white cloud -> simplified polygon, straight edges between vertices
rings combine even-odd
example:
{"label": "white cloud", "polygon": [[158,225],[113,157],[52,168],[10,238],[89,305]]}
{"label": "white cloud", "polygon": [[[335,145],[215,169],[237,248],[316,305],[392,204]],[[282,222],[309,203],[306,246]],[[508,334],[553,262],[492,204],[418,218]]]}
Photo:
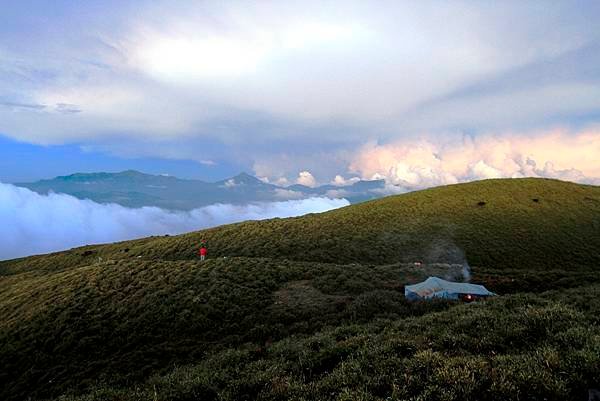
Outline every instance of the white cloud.
{"label": "white cloud", "polygon": [[548,59],[578,48],[595,36],[582,26],[555,23],[559,16],[575,22],[585,18],[576,13],[568,15],[559,7],[548,7],[541,16],[536,7],[512,5],[494,7],[453,2],[445,4],[422,2],[412,4],[388,2],[372,7],[352,1],[325,6],[320,2],[307,1],[298,6],[288,3],[249,3],[233,2],[216,7],[190,7],[183,11],[167,13],[158,26],[151,19],[139,18],[130,33],[131,39],[121,48],[129,58],[130,67],[168,84],[196,87],[207,102],[237,109],[259,111],[284,118],[305,121],[337,118],[346,121],[365,124],[393,120],[400,114],[410,112],[424,102],[441,97],[461,87],[539,60]]}
{"label": "white cloud", "polygon": [[370,179],[383,178],[389,183],[404,189],[414,189],[481,179],[507,177],[547,177],[586,183],[600,183],[600,130],[589,129],[577,132],[571,132],[560,130],[538,133],[517,133],[501,135],[486,135],[474,138],[469,136],[454,136],[444,141],[429,139],[399,141],[385,145],[367,144],[359,151],[350,165],[350,170]]}
{"label": "white cloud", "polygon": [[285,177],[282,176],[274,178],[271,178],[267,176],[257,176],[257,178],[265,183],[280,186],[282,187],[289,186],[289,180]]}
{"label": "white cloud", "polygon": [[315,187],[317,184],[315,179],[312,174],[308,171],[301,171],[298,176],[297,181],[296,179],[297,184],[304,185],[310,187]]}
{"label": "white cloud", "polygon": [[277,199],[286,200],[299,199],[306,198],[305,194],[301,192],[290,190],[278,188],[273,192],[275,192],[275,196]]}
{"label": "white cloud", "polygon": [[316,198],[252,204],[241,206],[218,204],[200,208],[187,212],[172,212],[153,207],[147,207],[132,209],[113,204],[100,204],[87,200],[80,200],[69,195],[59,194],[40,195],[27,189],[0,183],[0,260],[34,254],[50,252],[87,244],[111,242],[153,235],[176,234],[244,220],[256,220],[277,217],[287,217],[325,211],[348,205],[348,201],[341,199]]}
{"label": "white cloud", "polygon": [[[23,98],[0,105],[0,131],[15,138],[40,143],[78,142],[117,133],[140,140],[215,135],[215,126],[225,121],[243,123],[246,117],[258,115],[272,121],[284,121],[301,127],[297,130],[276,131],[278,136],[300,136],[317,143],[328,139],[320,130],[302,130],[307,125],[318,126],[332,121],[359,128],[345,133],[346,138],[362,138],[366,132],[388,132],[400,125],[411,131],[425,128],[440,129],[467,123],[489,124],[491,120],[508,124],[513,118],[520,123],[538,122],[552,113],[579,113],[598,109],[599,85],[580,77],[569,77],[568,82],[551,76],[537,87],[442,101],[449,95],[536,62],[546,62],[598,40],[600,29],[593,14],[558,2],[541,6],[527,2],[480,3],[419,1],[415,2],[384,1],[376,5],[357,1],[333,2],[247,2],[241,1],[177,4],[161,0],[115,13],[82,16],[85,22],[64,24],[64,34],[73,41],[50,39],[16,55],[0,51],[0,68],[9,78],[0,81],[1,93],[16,93]],[[222,134],[223,140],[243,146],[249,142],[245,129]],[[252,135],[264,138],[274,134],[267,129]],[[84,35],[80,30],[82,26],[94,26]],[[50,44],[53,58],[46,58]],[[48,106],[36,109],[22,105]]]}
{"label": "white cloud", "polygon": [[[255,175],[261,177],[268,177],[270,182],[280,186],[288,186],[297,182],[299,171],[309,170],[317,183],[325,182],[329,180],[333,173],[344,171],[346,167],[351,154],[344,149],[345,143],[339,143],[334,146],[319,146],[318,149],[304,149],[302,143],[306,141],[301,141],[290,145],[285,146],[285,148],[293,148],[294,152],[271,147],[266,151],[262,149],[256,152],[252,168]],[[359,146],[365,142],[361,141],[355,146]]]}
{"label": "white cloud", "polygon": [[349,196],[350,194],[347,190],[341,189],[337,189],[335,190],[328,190],[325,195],[329,198],[344,198]]}
{"label": "white cloud", "polygon": [[278,177],[274,182],[275,185],[282,186],[288,186],[289,184],[289,182],[287,178],[285,177]]}
{"label": "white cloud", "polygon": [[[406,188],[398,185],[391,184],[386,182],[383,188],[379,188],[371,190],[370,192],[371,192],[378,195],[383,196],[395,195],[405,193],[409,191],[410,190]],[[381,177],[382,180],[385,177]]]}
{"label": "white cloud", "polygon": [[487,164],[482,160],[480,160],[474,164],[469,166],[470,175],[479,178],[483,179],[498,178],[503,178],[503,172]]}
{"label": "white cloud", "polygon": [[234,179],[232,178],[233,179],[229,179],[224,183],[223,187],[228,188],[232,188],[238,186],[238,185]]}
{"label": "white cloud", "polygon": [[347,179],[340,175],[336,175],[332,181],[331,184],[338,186],[348,186],[360,181],[360,177],[354,177]]}

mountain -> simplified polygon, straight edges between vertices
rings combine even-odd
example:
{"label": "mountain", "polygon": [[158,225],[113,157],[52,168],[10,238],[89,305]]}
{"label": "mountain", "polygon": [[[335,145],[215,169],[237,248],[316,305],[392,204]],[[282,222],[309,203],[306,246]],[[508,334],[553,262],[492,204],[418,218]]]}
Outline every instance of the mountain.
{"label": "mountain", "polygon": [[[499,179],[447,186],[369,201],[325,213],[293,218],[239,223],[177,236],[164,236],[104,245],[93,245],[57,253],[0,262],[0,400],[51,399],[66,401],[114,400],[361,399],[443,399],[552,400],[579,399],[600,384],[600,187],[542,179]],[[460,278],[465,261],[471,265],[472,280],[500,295],[489,300],[470,304],[454,302],[407,302],[402,288],[431,276]],[[200,240],[208,240],[209,259],[201,264],[195,255]],[[244,175],[234,185],[253,184]]]}
{"label": "mountain", "polygon": [[357,182],[350,186],[338,187],[330,185],[314,188],[300,186],[282,187],[266,183],[246,173],[240,174],[234,177],[213,183],[196,180],[186,180],[170,176],[146,174],[131,170],[115,173],[78,173],[30,183],[20,183],[14,184],[42,194],[52,192],[69,194],[81,199],[89,199],[101,203],[115,203],[128,207],[155,206],[172,210],[188,210],[216,203],[241,204],[252,202],[266,202],[305,198],[313,196],[328,196],[334,198],[344,197],[354,203],[382,196],[380,192],[386,184],[381,180]]}

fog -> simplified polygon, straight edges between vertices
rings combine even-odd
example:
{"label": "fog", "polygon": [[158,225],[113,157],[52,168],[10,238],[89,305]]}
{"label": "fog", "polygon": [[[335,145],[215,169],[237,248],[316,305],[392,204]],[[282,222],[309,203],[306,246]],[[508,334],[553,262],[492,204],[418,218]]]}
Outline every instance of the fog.
{"label": "fog", "polygon": [[0,183],[0,260],[67,249],[87,244],[112,242],[154,235],[177,234],[219,225],[247,220],[257,220],[278,217],[289,217],[321,212],[349,205],[348,201],[344,199],[314,198],[242,205],[216,204],[188,211],[168,211],[156,207],[128,208],[114,204],[101,204],[88,200],[81,200],[67,194],[55,194],[41,195],[27,189],[8,184]]}

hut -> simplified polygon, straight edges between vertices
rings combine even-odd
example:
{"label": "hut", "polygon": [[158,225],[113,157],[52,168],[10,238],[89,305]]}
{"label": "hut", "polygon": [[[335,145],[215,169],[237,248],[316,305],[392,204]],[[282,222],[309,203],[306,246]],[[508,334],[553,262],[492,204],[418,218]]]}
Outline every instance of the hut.
{"label": "hut", "polygon": [[428,279],[420,283],[405,286],[405,297],[409,300],[419,300],[435,298],[440,298],[458,300],[470,301],[495,295],[495,294],[489,291],[482,285],[466,283],[453,282],[447,281],[437,277],[429,277]]}

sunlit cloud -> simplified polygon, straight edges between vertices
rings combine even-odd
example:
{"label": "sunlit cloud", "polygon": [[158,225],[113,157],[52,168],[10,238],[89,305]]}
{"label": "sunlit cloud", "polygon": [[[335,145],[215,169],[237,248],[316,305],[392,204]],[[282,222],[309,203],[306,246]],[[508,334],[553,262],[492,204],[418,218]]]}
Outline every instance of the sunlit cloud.
{"label": "sunlit cloud", "polygon": [[268,53],[268,46],[255,43],[237,41],[229,39],[216,37],[193,40],[184,37],[182,38],[169,38],[151,39],[150,44],[139,50],[138,58],[142,69],[159,79],[188,82],[198,79],[221,77],[236,77],[255,71]]}
{"label": "sunlit cloud", "polygon": [[282,26],[263,21],[255,21],[256,26],[264,24],[262,28],[254,27],[246,30],[238,28],[225,34],[214,31],[197,34],[198,30],[191,30],[183,33],[173,27],[174,32],[158,32],[148,29],[134,34],[139,38],[131,48],[126,49],[133,66],[160,80],[183,83],[197,83],[211,79],[233,79],[259,73],[265,73],[274,63],[281,62],[281,56],[288,52],[288,57],[296,52],[326,45],[348,44],[360,29],[347,23],[336,23],[312,21],[298,22]]}
{"label": "sunlit cloud", "polygon": [[536,133],[472,136],[455,136],[442,141],[436,141],[425,138],[413,141],[399,141],[385,145],[367,144],[357,153],[356,157],[350,164],[350,170],[366,178],[382,178],[392,184],[408,189],[415,189],[481,179],[494,178],[545,177],[585,183],[600,183],[600,165],[598,157],[600,153],[600,130],[591,129],[579,132],[569,132],[564,130]]}
{"label": "sunlit cloud", "polygon": [[298,174],[297,183],[297,184],[304,185],[304,186],[313,187],[317,185],[317,183],[313,175],[308,171],[302,171]]}

